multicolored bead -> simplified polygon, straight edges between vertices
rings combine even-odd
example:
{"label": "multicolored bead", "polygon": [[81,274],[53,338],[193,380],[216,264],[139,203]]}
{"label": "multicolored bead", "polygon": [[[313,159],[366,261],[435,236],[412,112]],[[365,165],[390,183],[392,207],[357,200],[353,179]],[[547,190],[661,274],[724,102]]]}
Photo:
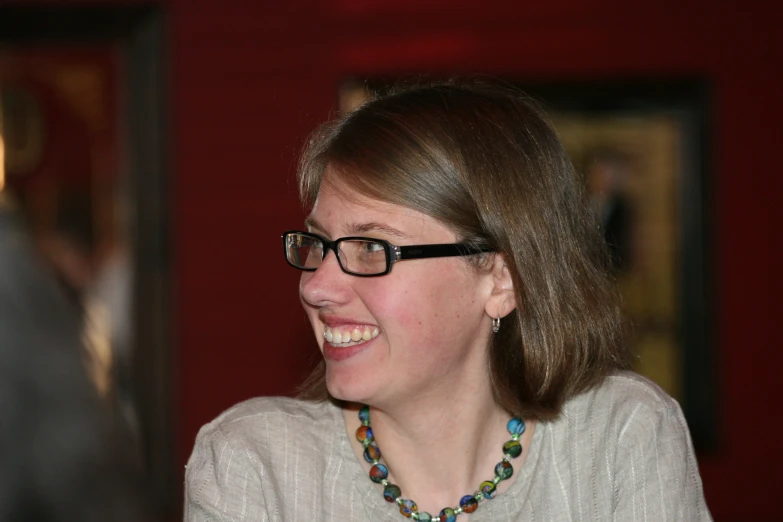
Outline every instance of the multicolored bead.
{"label": "multicolored bead", "polygon": [[415,502],[409,499],[404,499],[400,505],[400,512],[405,516],[410,518],[413,512],[416,512],[418,508]]}
{"label": "multicolored bead", "polygon": [[359,411],[359,418],[363,425],[368,425],[370,421],[370,416],[369,407],[367,406],[363,406]]}
{"label": "multicolored bead", "polygon": [[475,511],[478,507],[478,502],[473,495],[467,495],[461,498],[459,505],[465,513],[471,513]]}
{"label": "multicolored bead", "polygon": [[456,514],[453,508],[445,508],[439,513],[440,522],[456,522]]}
{"label": "multicolored bead", "polygon": [[522,447],[518,440],[511,440],[506,442],[503,446],[503,453],[513,458],[518,457],[522,452]]}
{"label": "multicolored bead", "polygon": [[512,436],[519,436],[523,434],[525,430],[525,425],[523,420],[517,417],[515,417],[508,421],[507,428],[509,432]]}
{"label": "multicolored bead", "polygon": [[479,489],[483,495],[487,499],[491,499],[495,497],[496,491],[496,484],[491,481],[485,481],[480,484]]}
{"label": "multicolored bead", "polygon": [[422,512],[418,513],[418,519],[416,519],[420,522],[432,522],[432,516],[427,512]]}
{"label": "multicolored bead", "polygon": [[502,461],[496,465],[495,470],[496,476],[504,480],[510,478],[513,474],[513,467],[508,461]]}
{"label": "multicolored bead", "polygon": [[373,482],[379,483],[388,477],[388,470],[386,466],[380,463],[376,463],[370,470],[369,474],[370,478]]}
{"label": "multicolored bead", "polygon": [[402,493],[400,488],[394,484],[389,484],[384,488],[383,495],[385,500],[391,503],[396,501],[396,499],[400,497]]}
{"label": "multicolored bead", "polygon": [[368,426],[363,425],[358,428],[356,432],[356,437],[359,442],[363,443],[367,440],[371,440],[374,439],[372,428]]}
{"label": "multicolored bead", "polygon": [[365,449],[363,454],[365,459],[368,463],[373,463],[381,459],[381,453],[378,447],[374,444],[369,444]]}

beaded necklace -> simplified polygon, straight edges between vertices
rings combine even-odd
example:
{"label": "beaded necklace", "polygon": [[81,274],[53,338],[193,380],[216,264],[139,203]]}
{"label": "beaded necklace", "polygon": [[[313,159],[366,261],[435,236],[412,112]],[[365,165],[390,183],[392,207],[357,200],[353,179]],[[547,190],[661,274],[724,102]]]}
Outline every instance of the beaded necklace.
{"label": "beaded necklace", "polygon": [[383,494],[385,501],[398,504],[401,514],[407,517],[420,522],[455,522],[458,514],[475,512],[482,500],[494,498],[497,486],[501,481],[510,478],[513,474],[513,467],[510,460],[519,456],[522,452],[522,447],[519,439],[525,430],[525,422],[520,418],[514,417],[506,424],[512,439],[503,444],[503,459],[496,465],[494,478],[481,483],[478,490],[472,495],[466,495],[461,498],[458,507],[445,507],[436,518],[426,512],[419,512],[417,505],[413,500],[403,498],[401,490],[397,485],[390,483],[387,479],[389,472],[387,467],[380,462],[381,453],[373,434],[370,422],[370,414],[369,407],[365,405],[360,408],[358,413],[361,424],[356,433],[357,438],[364,448],[363,454],[365,459],[371,466],[369,476],[372,481],[380,484],[384,487]]}

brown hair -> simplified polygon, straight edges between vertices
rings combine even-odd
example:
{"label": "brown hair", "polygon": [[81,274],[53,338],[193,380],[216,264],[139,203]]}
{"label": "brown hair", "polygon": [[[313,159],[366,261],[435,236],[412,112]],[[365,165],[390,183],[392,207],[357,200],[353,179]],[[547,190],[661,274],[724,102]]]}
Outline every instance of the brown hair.
{"label": "brown hair", "polygon": [[[557,416],[565,400],[600,383],[609,372],[629,366],[630,355],[622,339],[622,322],[614,287],[606,274],[606,250],[595,221],[584,202],[583,189],[560,142],[535,105],[518,90],[504,86],[452,81],[433,85],[408,86],[378,97],[339,119],[321,126],[311,137],[302,158],[298,174],[302,203],[310,207],[316,198],[328,164],[346,184],[367,196],[423,212],[450,227],[463,242],[492,247],[503,256],[515,286],[517,309],[505,318],[500,332],[494,335],[489,350],[489,369],[496,401],[510,413],[545,420]],[[328,398],[321,364],[302,387],[302,398],[316,400]]]}

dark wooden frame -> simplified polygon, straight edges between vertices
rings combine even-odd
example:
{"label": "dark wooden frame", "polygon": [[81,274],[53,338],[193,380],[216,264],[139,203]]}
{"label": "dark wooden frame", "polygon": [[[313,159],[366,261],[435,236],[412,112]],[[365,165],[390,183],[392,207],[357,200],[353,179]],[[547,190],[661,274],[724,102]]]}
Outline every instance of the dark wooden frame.
{"label": "dark wooden frame", "polygon": [[127,119],[122,135],[127,136],[127,168],[132,217],[130,228],[133,257],[133,300],[134,344],[133,379],[137,386],[135,399],[140,419],[141,450],[146,466],[148,483],[157,514],[172,518],[180,509],[180,477],[176,470],[175,429],[173,418],[173,337],[171,329],[171,313],[170,190],[167,164],[165,103],[166,81],[164,72],[165,50],[165,12],[158,6],[131,7],[125,6],[94,7],[33,5],[0,5],[0,46],[17,47],[88,45],[116,46],[122,57],[125,83],[121,86]]}

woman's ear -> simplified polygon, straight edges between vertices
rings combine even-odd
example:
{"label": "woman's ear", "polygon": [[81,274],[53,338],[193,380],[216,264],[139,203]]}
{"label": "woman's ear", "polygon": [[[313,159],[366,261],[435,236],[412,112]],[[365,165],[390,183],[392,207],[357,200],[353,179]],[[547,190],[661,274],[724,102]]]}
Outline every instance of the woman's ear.
{"label": "woman's ear", "polygon": [[486,313],[492,318],[502,318],[512,312],[516,307],[516,295],[513,281],[502,254],[495,254],[493,264],[491,268],[491,274],[493,282],[493,288],[490,296],[486,303],[485,308]]}

